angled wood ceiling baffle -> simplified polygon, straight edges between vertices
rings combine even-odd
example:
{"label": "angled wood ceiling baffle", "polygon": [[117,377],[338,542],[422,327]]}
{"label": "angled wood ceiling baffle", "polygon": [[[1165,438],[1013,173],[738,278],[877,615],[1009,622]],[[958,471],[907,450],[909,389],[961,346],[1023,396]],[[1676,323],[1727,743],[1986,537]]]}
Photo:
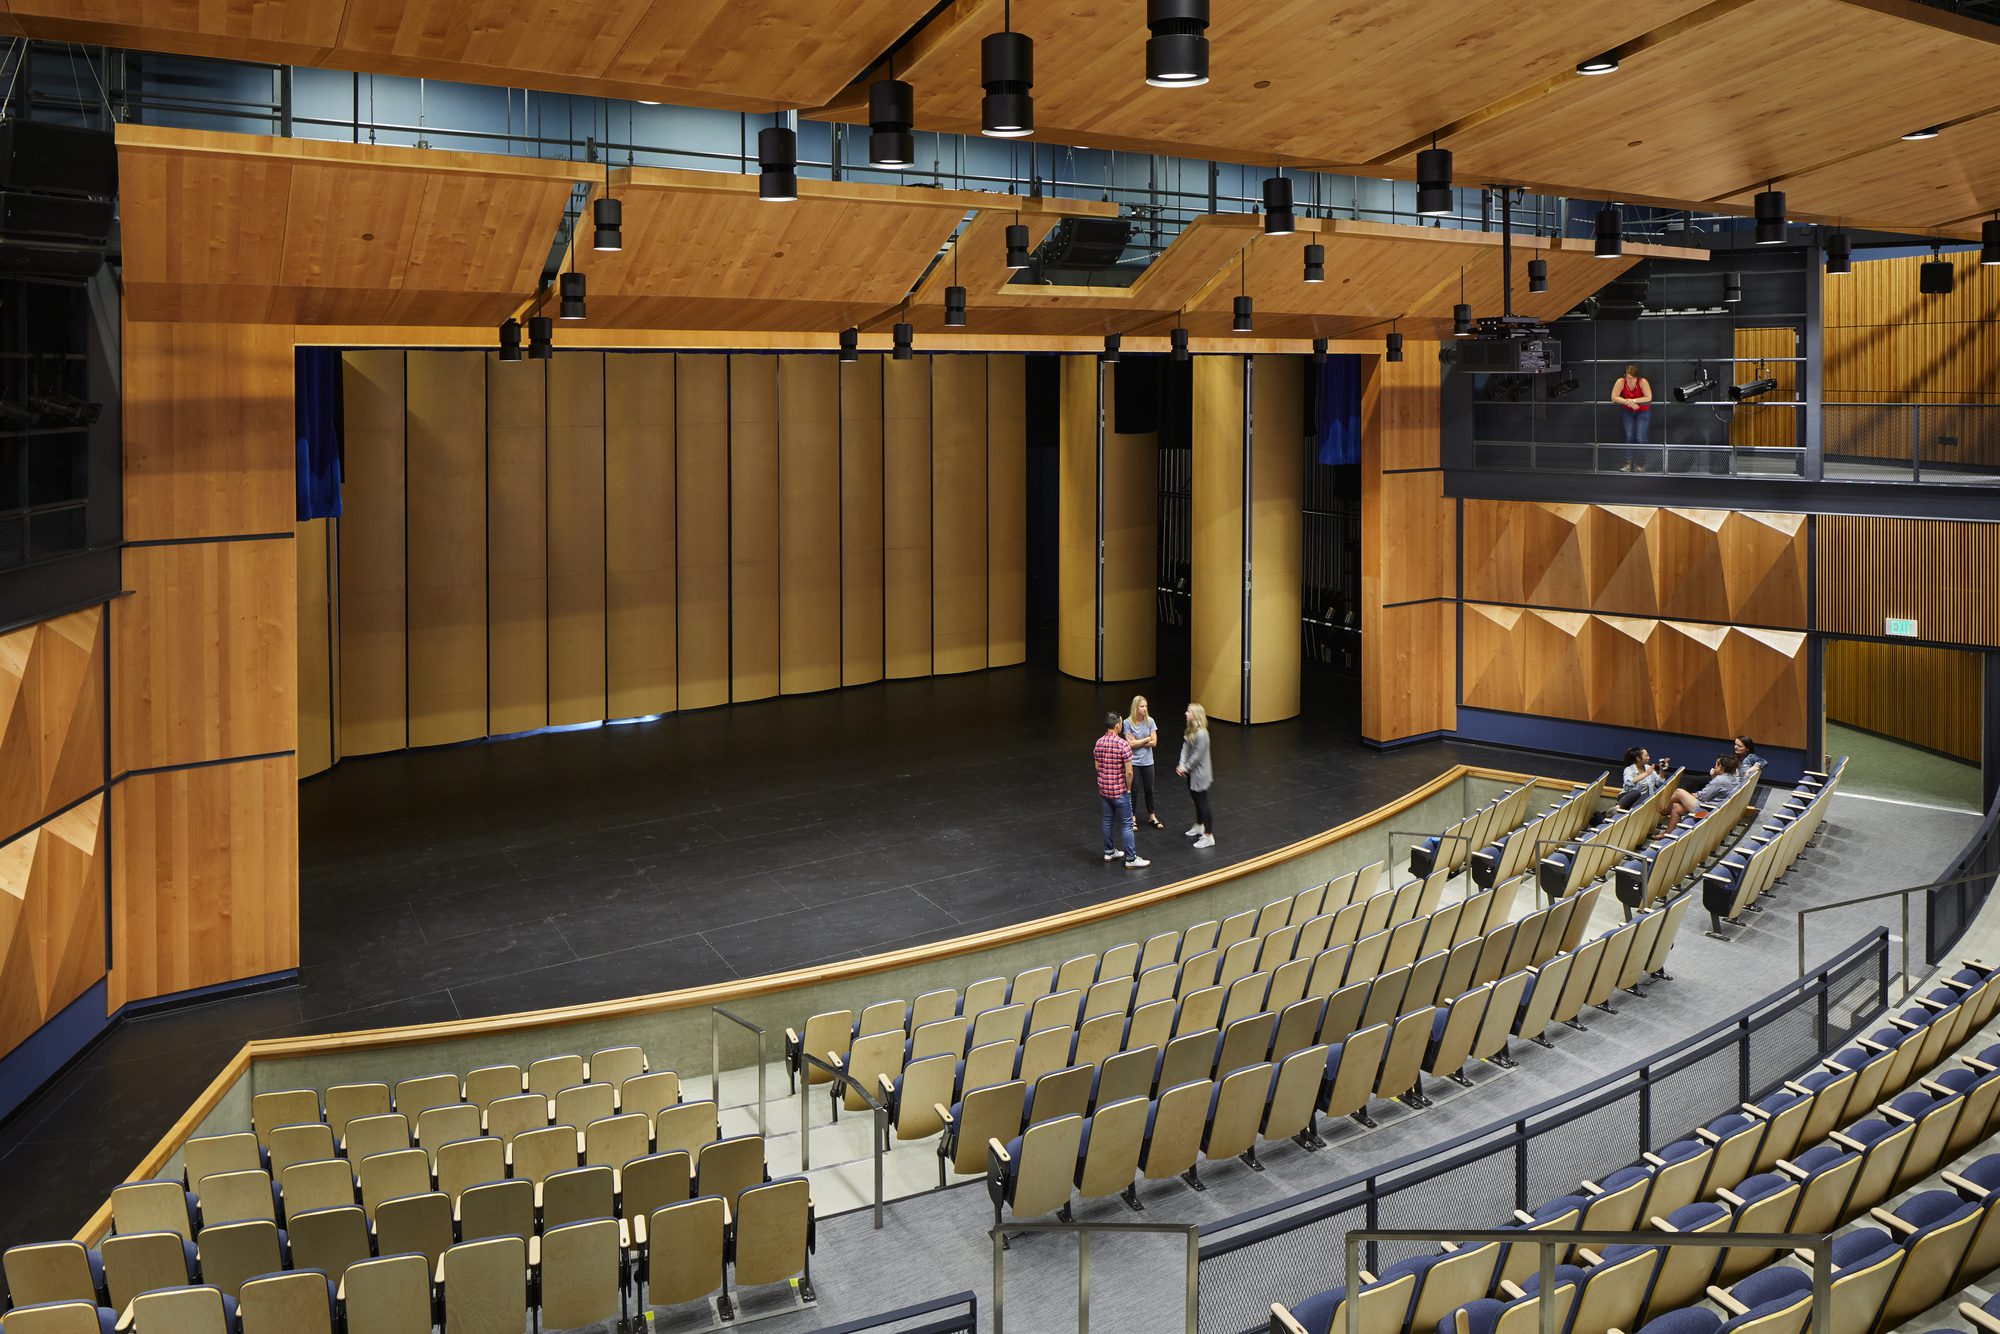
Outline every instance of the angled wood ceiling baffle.
{"label": "angled wood ceiling baffle", "polygon": [[932,0],[843,0],[836,10],[804,0],[554,0],[533,5],[492,0],[134,0],[3,0],[11,24],[28,36],[263,62],[305,65],[766,112],[781,106],[813,106],[827,101],[930,10]]}
{"label": "angled wood ceiling baffle", "polygon": [[549,160],[126,126],[118,127],[125,309],[135,319],[300,323],[472,325],[499,323],[534,289],[580,168]]}
{"label": "angled wood ceiling baffle", "polygon": [[[1779,187],[1788,193],[1788,205],[1795,214],[1860,225],[1911,226],[1936,234],[1977,238],[1980,223],[2000,201],[2000,112],[1946,126],[1938,138],[1911,142],[1894,141],[1803,172],[1779,177]],[[1731,207],[1750,208],[1753,190],[1728,200]]]}

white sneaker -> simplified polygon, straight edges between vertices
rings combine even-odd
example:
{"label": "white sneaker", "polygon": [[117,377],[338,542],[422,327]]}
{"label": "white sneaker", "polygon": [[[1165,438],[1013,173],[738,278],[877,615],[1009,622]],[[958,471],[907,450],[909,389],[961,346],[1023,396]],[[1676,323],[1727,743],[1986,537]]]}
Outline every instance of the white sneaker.
{"label": "white sneaker", "polygon": [[1116,851],[1106,851],[1103,855],[1103,860],[1108,862],[1119,858],[1122,854]]}
{"label": "white sneaker", "polygon": [[1201,837],[1196,840],[1192,846],[1197,849],[1212,847],[1215,845],[1215,840],[1212,835],[1204,833]]}
{"label": "white sneaker", "polygon": [[1197,824],[1184,831],[1184,837],[1197,837],[1203,835],[1205,831],[1202,825]]}
{"label": "white sneaker", "polygon": [[1150,866],[1151,862],[1147,859],[1134,857],[1125,861],[1125,867],[1128,869],[1141,869]]}

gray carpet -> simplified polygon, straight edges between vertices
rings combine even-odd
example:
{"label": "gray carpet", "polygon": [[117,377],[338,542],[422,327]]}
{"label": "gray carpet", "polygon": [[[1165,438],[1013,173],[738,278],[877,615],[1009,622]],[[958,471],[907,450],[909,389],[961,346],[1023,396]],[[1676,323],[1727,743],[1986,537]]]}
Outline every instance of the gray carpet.
{"label": "gray carpet", "polygon": [[[1478,1067],[1473,1091],[1429,1082],[1436,1106],[1421,1113],[1377,1103],[1379,1129],[1366,1133],[1349,1120],[1325,1129],[1331,1149],[1311,1154],[1287,1142],[1269,1147],[1261,1175],[1240,1163],[1203,1164],[1204,1194],[1173,1180],[1142,1185],[1143,1214],[1133,1214],[1115,1199],[1076,1207],[1080,1221],[1213,1224],[1242,1211],[1328,1183],[1509,1115],[1654,1053],[1767,994],[1796,975],[1795,912],[1801,907],[1922,881],[1948,863],[1978,822],[1974,816],[1842,797],[1837,797],[1818,844],[1807,852],[1765,911],[1728,943],[1705,938],[1698,907],[1688,918],[1668,964],[1674,980],[1652,984],[1645,999],[1621,998],[1616,1015],[1587,1016],[1588,1032],[1552,1029],[1553,1051],[1515,1042],[1516,1070]],[[962,1289],[978,1292],[983,1328],[992,1328],[992,1211],[982,1181],[896,1202],[878,1233],[867,1210],[822,1221],[814,1273],[821,1299],[815,1308],[757,1323],[774,1334],[813,1329]],[[1184,1242],[1177,1236],[1100,1236],[1093,1241],[1092,1314],[1095,1327],[1122,1331],[1181,1329]],[[1017,1238],[1005,1259],[1007,1328],[1044,1333],[1075,1328],[1077,1243],[1072,1236],[1042,1234]],[[1813,916],[1807,954],[1813,963],[1832,956],[1873,925],[1897,926],[1893,901]],[[1273,1299],[1297,1299],[1305,1293],[1278,1292]],[[1921,939],[1911,954],[1921,972]]]}

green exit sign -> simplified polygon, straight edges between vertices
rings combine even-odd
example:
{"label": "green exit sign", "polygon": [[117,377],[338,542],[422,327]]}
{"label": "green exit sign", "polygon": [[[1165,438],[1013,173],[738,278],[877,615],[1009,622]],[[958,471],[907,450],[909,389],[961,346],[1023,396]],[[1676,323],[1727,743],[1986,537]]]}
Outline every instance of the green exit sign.
{"label": "green exit sign", "polygon": [[1918,621],[1914,619],[1887,617],[1885,621],[1885,634],[1890,637],[1918,638],[1919,634]]}

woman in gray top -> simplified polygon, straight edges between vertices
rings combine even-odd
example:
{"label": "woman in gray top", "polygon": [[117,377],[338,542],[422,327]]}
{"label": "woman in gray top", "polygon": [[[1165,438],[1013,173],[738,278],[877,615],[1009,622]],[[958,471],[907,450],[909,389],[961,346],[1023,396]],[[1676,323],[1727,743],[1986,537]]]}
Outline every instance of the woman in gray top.
{"label": "woman in gray top", "polygon": [[1208,794],[1212,781],[1208,719],[1204,708],[1198,703],[1190,703],[1185,714],[1186,729],[1176,771],[1187,780],[1197,817],[1196,823],[1185,834],[1196,837],[1195,848],[1214,847],[1213,820]]}
{"label": "woman in gray top", "polygon": [[1154,763],[1158,736],[1158,723],[1150,716],[1148,702],[1143,695],[1134,695],[1120,732],[1132,750],[1132,768],[1135,787],[1133,794],[1133,815],[1135,829],[1140,815],[1139,803],[1143,798],[1145,818],[1154,828],[1165,829],[1155,809]]}

